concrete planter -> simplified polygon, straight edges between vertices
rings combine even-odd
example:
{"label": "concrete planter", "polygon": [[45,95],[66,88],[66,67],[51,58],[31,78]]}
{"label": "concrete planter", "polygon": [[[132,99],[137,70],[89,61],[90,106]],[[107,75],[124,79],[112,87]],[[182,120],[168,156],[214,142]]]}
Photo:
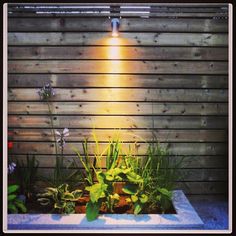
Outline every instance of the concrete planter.
{"label": "concrete planter", "polygon": [[173,192],[173,204],[177,214],[142,214],[137,216],[130,214],[108,214],[100,215],[95,221],[87,222],[85,214],[71,214],[67,215],[53,214],[8,214],[8,230],[75,230],[79,231],[90,230],[110,230],[140,230],[185,229],[198,229],[202,227],[203,223],[194,209],[189,202],[184,194],[180,189]]}

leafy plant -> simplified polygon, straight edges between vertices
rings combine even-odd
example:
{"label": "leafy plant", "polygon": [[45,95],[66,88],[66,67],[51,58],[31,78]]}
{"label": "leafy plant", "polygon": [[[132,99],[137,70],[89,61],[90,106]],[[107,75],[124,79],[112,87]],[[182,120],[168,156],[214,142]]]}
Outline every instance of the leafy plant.
{"label": "leafy plant", "polygon": [[176,178],[179,174],[177,171],[183,159],[176,163],[170,162],[170,154],[167,148],[162,148],[157,141],[150,144],[147,151],[147,157],[142,159],[138,165],[137,171],[142,177],[144,181],[143,186],[145,194],[148,196],[147,209],[149,210],[153,210],[157,208],[161,209],[163,213],[170,208],[171,204],[172,196],[172,191],[174,187]]}
{"label": "leafy plant", "polygon": [[19,198],[17,194],[17,189],[18,191],[19,187],[18,185],[9,185],[8,188],[8,211],[11,213],[16,213],[21,212],[25,213],[27,210],[23,201],[20,199]]}
{"label": "leafy plant", "polygon": [[34,191],[33,189],[36,181],[37,179],[37,172],[39,164],[40,163],[36,160],[34,154],[31,158],[29,155],[27,155],[26,160],[26,164],[22,161],[17,160],[17,166],[15,174],[16,174],[17,183],[19,184],[20,189],[20,193],[25,195],[29,199]]}
{"label": "leafy plant", "polygon": [[[133,209],[135,215],[145,211],[151,211],[159,209],[164,213],[171,207],[172,192],[177,175],[177,170],[181,162],[173,164],[169,159],[169,152],[167,148],[161,147],[157,141],[154,142],[148,146],[146,158],[141,158],[134,155],[130,145],[127,153],[123,154],[122,143],[118,138],[109,142],[109,144],[101,151],[95,134],[93,134],[95,142],[94,162],[91,164],[88,148],[88,143],[86,139],[83,145],[84,154],[82,156],[77,149],[73,148],[85,169],[84,175],[86,182],[85,190],[89,191],[90,199],[86,206],[86,216],[89,221],[96,219],[102,206],[106,206],[107,212],[113,212],[116,205],[119,201],[120,197],[118,193],[114,191],[114,187],[115,183],[120,182],[124,183],[122,190],[125,194],[129,195],[126,199]],[[105,170],[101,168],[101,159],[105,157],[106,163],[106,168]]]}
{"label": "leafy plant", "polygon": [[[127,167],[121,147],[123,145],[119,139],[110,141],[108,145],[100,152],[99,143],[94,133],[93,135],[96,145],[96,149],[94,157],[94,162],[90,164],[88,152],[87,140],[83,143],[84,157],[74,148],[74,150],[77,154],[81,162],[85,169],[86,181],[89,186],[85,186],[85,190],[89,191],[90,196],[90,200],[86,206],[86,215],[88,220],[91,221],[97,218],[100,209],[102,205],[105,206],[108,212],[113,212],[115,206],[119,201],[120,197],[119,194],[114,192],[114,184],[117,182],[131,182],[137,184],[142,184],[143,181],[141,177],[135,173],[133,169]],[[106,169],[105,171],[101,169],[101,158],[106,158]],[[143,202],[143,195],[139,197]]]}
{"label": "leafy plant", "polygon": [[[93,184],[85,188],[90,194],[90,200],[86,206],[86,216],[89,221],[96,219],[99,213],[99,210],[103,203],[107,208],[108,212],[113,212],[114,207],[119,201],[120,197],[118,193],[113,193],[113,187],[114,181],[122,181],[122,176],[120,175],[126,171],[119,168],[119,159],[122,157],[119,157],[120,151],[120,144],[119,140],[110,142],[106,148],[105,148],[101,154],[99,152],[99,144],[96,137],[94,133],[94,137],[96,144],[95,162],[91,166],[98,182],[96,183],[92,182]],[[101,171],[101,160],[102,156],[107,150],[107,157],[106,155],[107,165],[107,171]],[[96,163],[99,163],[99,167],[96,169]],[[92,175],[91,171],[85,171],[88,173]],[[86,169],[89,167],[85,165]]]}
{"label": "leafy plant", "polygon": [[49,187],[47,187],[45,193],[38,194],[38,199],[37,199],[40,204],[44,206],[47,205],[51,205],[53,209],[57,211],[59,213],[64,213],[66,214],[75,213],[75,202],[79,200],[83,193],[81,189],[77,189],[71,192],[68,189],[68,184],[63,184],[55,188]]}

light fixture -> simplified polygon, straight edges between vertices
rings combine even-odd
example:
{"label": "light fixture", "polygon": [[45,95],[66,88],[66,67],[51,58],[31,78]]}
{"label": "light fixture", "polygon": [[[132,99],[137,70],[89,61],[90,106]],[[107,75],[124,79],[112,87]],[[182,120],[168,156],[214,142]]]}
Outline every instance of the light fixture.
{"label": "light fixture", "polygon": [[118,18],[113,18],[111,21],[112,32],[112,36],[114,37],[118,37],[119,33],[119,30],[120,22]]}

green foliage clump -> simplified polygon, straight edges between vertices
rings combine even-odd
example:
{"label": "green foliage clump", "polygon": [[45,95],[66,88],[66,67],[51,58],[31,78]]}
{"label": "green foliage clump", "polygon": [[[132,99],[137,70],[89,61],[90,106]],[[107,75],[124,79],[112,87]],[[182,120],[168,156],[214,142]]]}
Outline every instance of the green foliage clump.
{"label": "green foliage clump", "polygon": [[8,212],[11,213],[20,213],[18,212],[26,213],[27,211],[27,210],[24,203],[19,197],[17,194],[18,188],[19,190],[19,185],[9,185],[8,188]]}
{"label": "green foliage clump", "polygon": [[[114,207],[119,201],[120,197],[118,193],[114,191],[114,184],[118,182],[126,183],[122,189],[122,191],[129,196],[125,200],[132,205],[135,215],[147,211],[153,211],[157,209],[161,210],[164,213],[171,207],[172,193],[174,186],[174,182],[177,177],[177,170],[181,162],[173,164],[169,159],[169,153],[167,149],[160,146],[158,142],[154,142],[148,146],[147,154],[146,158],[139,158],[132,154],[131,148],[129,148],[129,152],[124,155],[122,148],[122,142],[118,139],[109,143],[104,150],[100,152],[99,143],[95,135],[93,133],[96,145],[96,149],[93,163],[91,163],[89,155],[87,140],[83,143],[83,149],[84,153],[82,156],[77,149],[73,148],[80,160],[85,170],[84,177],[86,181],[85,190],[89,191],[90,199],[86,206],[86,216],[89,221],[96,219],[102,206],[106,206],[107,212],[114,212]],[[101,168],[101,161],[104,157],[106,161],[106,168],[105,170]]]}
{"label": "green foliage clump", "polygon": [[78,189],[71,192],[68,189],[68,184],[63,184],[59,186],[54,188],[50,187],[47,187],[45,193],[38,194],[39,199],[37,199],[40,204],[44,206],[49,205],[56,211],[59,213],[64,213],[66,214],[75,213],[75,202],[79,200],[82,195],[82,190]]}

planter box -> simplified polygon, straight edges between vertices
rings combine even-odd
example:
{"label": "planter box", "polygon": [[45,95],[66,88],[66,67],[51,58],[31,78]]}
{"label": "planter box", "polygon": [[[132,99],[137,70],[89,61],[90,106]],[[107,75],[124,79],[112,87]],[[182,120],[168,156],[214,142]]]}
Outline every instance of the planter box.
{"label": "planter box", "polygon": [[184,194],[180,189],[173,192],[173,205],[177,213],[178,214],[141,214],[136,216],[131,214],[108,214],[100,215],[95,221],[87,222],[85,214],[71,214],[67,215],[53,214],[8,214],[8,230],[97,230],[147,230],[170,229],[198,229],[202,227],[203,223],[194,209],[189,202]]}

